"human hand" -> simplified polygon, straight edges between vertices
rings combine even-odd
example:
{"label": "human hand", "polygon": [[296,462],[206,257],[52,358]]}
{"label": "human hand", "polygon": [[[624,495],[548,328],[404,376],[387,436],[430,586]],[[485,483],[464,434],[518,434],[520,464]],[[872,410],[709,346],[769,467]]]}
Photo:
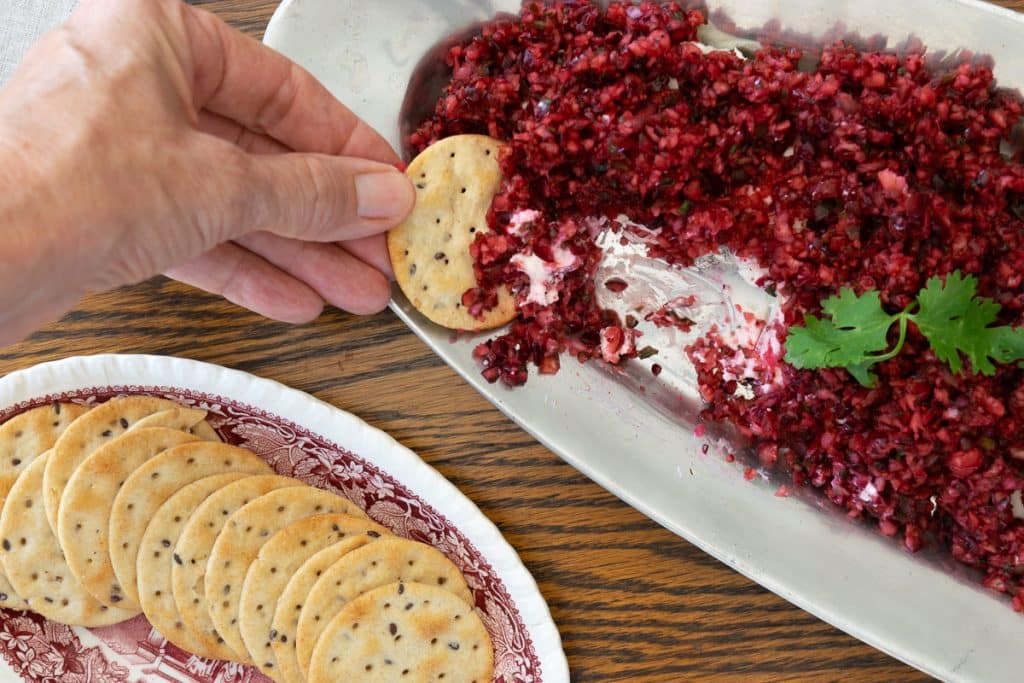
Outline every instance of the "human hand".
{"label": "human hand", "polygon": [[231,29],[211,15],[175,0],[85,0],[65,25],[41,39],[0,93],[0,227],[7,238],[0,247],[0,342],[14,340],[73,306],[84,293],[136,282],[161,272],[215,293],[269,317],[290,322],[310,321],[320,313],[324,301],[355,313],[374,313],[387,305],[390,269],[382,232],[404,219],[415,199],[410,182],[393,167],[399,160],[385,140],[336,100],[313,77],[277,53]]}

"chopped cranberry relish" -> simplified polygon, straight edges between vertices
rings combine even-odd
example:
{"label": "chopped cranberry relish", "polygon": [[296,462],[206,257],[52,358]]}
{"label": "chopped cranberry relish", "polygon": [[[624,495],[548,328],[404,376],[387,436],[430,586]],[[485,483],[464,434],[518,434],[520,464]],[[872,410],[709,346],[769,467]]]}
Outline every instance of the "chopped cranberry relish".
{"label": "chopped cranberry relish", "polygon": [[[978,278],[979,294],[1002,304],[1000,324],[1024,324],[1024,164],[1000,151],[1023,112],[1017,98],[996,89],[990,68],[964,64],[948,72],[933,72],[920,55],[867,54],[841,43],[826,49],[815,67],[798,69],[799,50],[766,48],[748,61],[729,51],[705,52],[693,42],[704,17],[675,5],[613,3],[606,11],[584,1],[561,0],[542,6],[529,2],[518,17],[496,20],[447,56],[454,75],[432,115],[411,138],[416,149],[449,135],[476,131],[509,142],[501,160],[506,180],[489,216],[492,232],[479,236],[472,248],[480,288],[467,292],[463,303],[481,310],[494,303],[494,290],[503,283],[516,291],[520,315],[508,331],[474,351],[488,380],[521,385],[532,362],[544,373],[558,372],[560,354],[619,361],[637,355],[634,329],[598,308],[592,275],[601,257],[594,233],[620,214],[649,228],[647,254],[681,266],[725,246],[765,269],[759,284],[780,295],[782,314],[766,331],[780,340],[840,287],[879,291],[883,304],[894,312],[910,305],[928,277],[958,270]],[[959,560],[984,571],[986,586],[1013,594],[1015,608],[1024,609],[1024,523],[1019,491],[1024,487],[1024,385],[1020,368],[1003,364],[994,376],[951,373],[913,328],[902,354],[877,366],[878,383],[864,388],[842,369],[797,370],[781,361],[777,342],[757,351],[731,348],[729,339],[712,332],[689,348],[707,405],[704,418],[731,423],[752,440],[763,463],[787,468],[797,485],[812,485],[855,518],[868,518],[913,551],[935,537]]]}

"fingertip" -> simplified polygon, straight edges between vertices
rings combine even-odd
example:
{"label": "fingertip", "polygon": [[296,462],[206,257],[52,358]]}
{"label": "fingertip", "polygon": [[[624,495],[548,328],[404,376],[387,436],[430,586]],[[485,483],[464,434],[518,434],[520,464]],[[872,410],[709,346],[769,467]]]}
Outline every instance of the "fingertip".
{"label": "fingertip", "polygon": [[401,218],[399,223],[405,220],[411,213],[415,207],[417,199],[417,193],[412,181],[404,172],[401,172],[402,177],[406,179],[406,189],[405,194],[402,198],[401,208],[400,212]]}
{"label": "fingertip", "polygon": [[270,318],[283,323],[295,325],[302,325],[311,323],[317,320],[323,313],[324,305],[321,303],[314,305],[307,305],[304,310],[296,307],[280,309],[280,311],[274,311],[262,314]]}
{"label": "fingertip", "polygon": [[401,223],[411,212],[416,200],[415,189],[410,179],[403,173],[389,167],[385,170],[359,174],[355,177],[355,183],[357,198],[357,209],[359,217],[363,219],[376,219],[390,227]]}
{"label": "fingertip", "polygon": [[338,243],[343,249],[384,275],[390,283],[395,281],[395,276],[387,246],[386,235],[382,233],[355,240],[349,240]]}
{"label": "fingertip", "polygon": [[386,309],[390,301],[391,286],[387,278],[382,274],[374,270],[366,273],[360,288],[359,296],[351,297],[346,301],[345,310],[356,315],[374,315]]}
{"label": "fingertip", "polygon": [[401,208],[400,212],[401,218],[399,223],[405,220],[411,213],[415,207],[417,199],[417,193],[412,181],[403,171],[399,173],[406,180],[405,187],[405,193],[401,200]]}

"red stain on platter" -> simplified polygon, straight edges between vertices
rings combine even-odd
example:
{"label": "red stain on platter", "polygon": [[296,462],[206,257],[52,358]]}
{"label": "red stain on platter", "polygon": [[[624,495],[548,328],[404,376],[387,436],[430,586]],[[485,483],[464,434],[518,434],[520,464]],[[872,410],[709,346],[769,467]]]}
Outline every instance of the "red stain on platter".
{"label": "red stain on platter", "polygon": [[[263,457],[279,474],[296,477],[311,485],[343,495],[363,508],[372,518],[399,535],[433,545],[447,555],[462,571],[474,594],[477,607],[495,646],[495,681],[514,683],[543,683],[539,658],[522,616],[499,575],[457,527],[393,477],[349,450],[269,412],[221,397],[183,389],[160,387],[119,386],[87,389],[39,397],[0,411],[0,424],[29,409],[59,400],[96,405],[116,396],[135,394],[155,395],[207,410],[210,422],[227,443],[246,447]],[[143,616],[109,627],[94,629],[73,628],[48,621],[35,613],[0,610],[0,655],[25,680],[34,683],[133,683],[142,679],[191,683],[270,683],[270,679],[248,666],[197,657],[167,642]]]}

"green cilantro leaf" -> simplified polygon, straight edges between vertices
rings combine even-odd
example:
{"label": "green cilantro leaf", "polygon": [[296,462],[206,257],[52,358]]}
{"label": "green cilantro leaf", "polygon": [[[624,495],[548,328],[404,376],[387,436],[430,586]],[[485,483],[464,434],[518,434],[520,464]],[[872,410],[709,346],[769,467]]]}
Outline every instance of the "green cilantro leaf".
{"label": "green cilantro leaf", "polygon": [[[1003,327],[990,328],[986,331],[990,339],[989,354],[996,362],[1004,364],[1024,359],[1024,328]],[[973,357],[971,363],[975,363]]]}
{"label": "green cilantro leaf", "polygon": [[829,297],[822,304],[824,312],[830,315],[835,326],[841,333],[842,347],[832,350],[828,355],[829,362],[837,366],[845,366],[862,363],[871,359],[871,354],[886,350],[889,346],[888,331],[899,316],[888,315],[882,307],[878,291],[869,291],[859,297],[850,288],[843,288],[838,296]]}
{"label": "green cilantro leaf", "polygon": [[870,368],[876,361],[869,362],[871,363],[858,364],[847,366],[847,370],[861,385],[870,388],[875,386],[875,376],[870,372]]}
{"label": "green cilantro leaf", "polygon": [[961,352],[970,359],[975,371],[991,374],[996,370],[988,359],[992,339],[986,328],[996,320],[1001,305],[989,300],[976,298],[977,280],[973,276],[963,277],[958,270],[947,276],[944,283],[937,277],[931,277],[918,295],[919,311],[910,317],[929,342],[937,358],[949,364],[951,371],[957,374],[962,368]]}
{"label": "green cilantro leaf", "polygon": [[[913,322],[928,341],[938,359],[948,364],[953,373],[963,370],[963,354],[977,373],[992,375],[996,369],[994,363],[1008,363],[1024,360],[1024,328],[993,327],[1001,308],[997,302],[977,296],[977,278],[955,271],[945,278],[931,277],[918,295],[916,303],[896,315],[888,315],[882,307],[878,292],[870,291],[858,297],[848,287],[823,302],[822,307],[828,319],[806,316],[804,327],[790,327],[786,346],[786,361],[798,368],[844,367],[864,386],[872,386],[874,382],[870,369],[872,365],[893,357],[902,349],[906,336],[908,322]],[[899,339],[890,351],[881,353],[889,347],[888,334],[893,322],[899,323]]]}
{"label": "green cilantro leaf", "polygon": [[790,328],[786,344],[786,351],[785,360],[795,367],[803,369],[830,367],[829,354],[842,346],[839,332],[830,320],[822,320],[813,316],[807,315],[804,320],[804,326],[800,327],[795,326]]}
{"label": "green cilantro leaf", "polygon": [[814,316],[805,316],[805,326],[790,328],[786,346],[786,361],[798,368],[845,367],[863,384],[870,386],[874,382],[869,372],[870,366],[890,356],[875,355],[889,348],[888,331],[899,316],[888,315],[882,307],[878,292],[870,291],[859,297],[851,289],[843,288],[839,295],[826,299],[822,306],[829,319],[820,319]]}

